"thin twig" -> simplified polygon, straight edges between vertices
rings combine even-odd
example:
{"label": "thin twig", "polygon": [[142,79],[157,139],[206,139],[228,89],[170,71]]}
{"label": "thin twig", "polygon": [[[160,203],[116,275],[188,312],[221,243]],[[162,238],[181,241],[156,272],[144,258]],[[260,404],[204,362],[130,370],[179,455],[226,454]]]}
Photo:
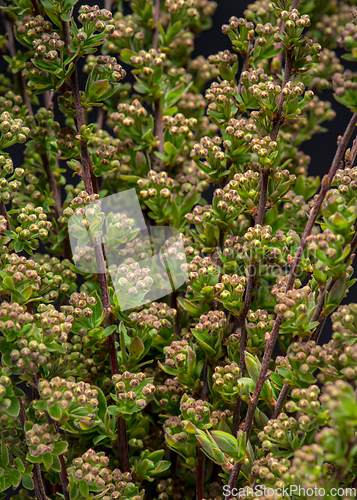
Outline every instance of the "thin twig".
{"label": "thin twig", "polygon": [[290,387],[288,384],[284,384],[282,389],[277,400],[272,416],[272,419],[276,419],[278,417],[282,410],[285,403],[285,401],[290,389]]}
{"label": "thin twig", "polygon": [[42,163],[48,179],[49,184],[55,204],[54,205],[55,214],[57,221],[60,217],[62,212],[62,206],[61,195],[60,190],[51,167],[46,153],[41,153],[41,157]]}
{"label": "thin twig", "polygon": [[[328,174],[323,178],[319,194],[312,209],[292,265],[290,271],[286,288],[285,293],[293,288],[297,272],[308,238],[315,223],[325,196],[329,190],[346,148],[356,126],[357,120],[357,114],[353,114],[351,119],[339,144],[334,158]],[[252,429],[255,411],[257,407],[261,391],[265,381],[273,351],[283,319],[283,315],[278,315],[272,331],[268,340],[261,365],[261,370],[252,396],[249,405],[243,430],[248,441]],[[236,483],[243,462],[237,462],[234,466],[229,479],[229,485],[232,489]]]}
{"label": "thin twig", "polygon": [[[250,54],[253,47],[252,41],[250,40],[249,40],[246,54],[245,55],[243,63],[242,68],[241,74],[248,69],[249,61]],[[239,80],[238,91],[237,89],[238,94],[240,94],[242,85],[241,80]]]}

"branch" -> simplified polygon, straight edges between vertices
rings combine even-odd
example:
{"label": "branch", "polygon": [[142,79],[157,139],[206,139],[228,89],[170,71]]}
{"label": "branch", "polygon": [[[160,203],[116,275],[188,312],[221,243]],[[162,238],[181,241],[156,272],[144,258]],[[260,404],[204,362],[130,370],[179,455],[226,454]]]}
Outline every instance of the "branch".
{"label": "branch", "polygon": [[[244,303],[244,309],[240,317],[241,333],[240,356],[240,362],[239,367],[241,371],[241,376],[244,376],[245,368],[245,353],[247,342],[246,317],[249,311],[251,303],[256,269],[255,263],[251,262],[249,268],[249,272]],[[266,202],[269,176],[270,170],[261,170],[260,189],[260,195],[257,216],[255,220],[255,225],[262,225],[266,208]],[[276,141],[280,128],[283,122],[282,112],[283,113],[284,95],[282,91],[276,120],[272,132],[270,135],[272,141]],[[234,436],[237,433],[240,419],[241,401],[239,397],[233,412],[233,421],[232,432]],[[291,51],[287,51],[285,65],[283,85],[282,90],[290,79],[292,67],[291,62]]]}
{"label": "branch", "polygon": [[[94,246],[95,256],[98,273],[98,278],[101,294],[102,306],[105,311],[104,327],[111,326],[114,322],[111,312],[105,263],[101,240],[101,236],[94,238]],[[81,140],[81,159],[83,175],[86,190],[90,195],[97,191],[96,186],[92,186],[94,181],[96,184],[96,179],[93,174],[87,144]],[[81,127],[85,125],[84,114],[84,109],[81,103],[79,87],[76,61],[74,61],[74,70],[70,79],[74,101],[77,119],[77,130],[80,134]],[[129,454],[125,421],[122,417],[118,417],[118,438],[123,472],[130,472]],[[108,336],[107,341],[112,373],[113,375],[119,373],[118,360],[116,350],[114,332]],[[68,50],[71,44],[71,40],[68,21],[62,23],[64,39]]]}
{"label": "branch", "polygon": [[[351,137],[357,122],[357,113],[353,115],[339,144],[334,158],[328,174],[323,177],[319,194],[312,209],[298,248],[294,261],[291,267],[285,292],[287,292],[292,289],[296,278],[297,270],[301,260],[306,245],[306,241],[312,230],[326,194],[329,190],[336,172],[339,166],[345,150]],[[283,319],[283,315],[278,315],[274,326],[266,345],[259,376],[255,389],[250,401],[243,430],[246,434],[247,441],[248,440],[252,429],[255,411],[257,407],[260,395],[268,370],[270,361],[273,351]],[[236,483],[242,464],[241,462],[236,462],[234,466],[229,479],[229,485],[232,489]]]}

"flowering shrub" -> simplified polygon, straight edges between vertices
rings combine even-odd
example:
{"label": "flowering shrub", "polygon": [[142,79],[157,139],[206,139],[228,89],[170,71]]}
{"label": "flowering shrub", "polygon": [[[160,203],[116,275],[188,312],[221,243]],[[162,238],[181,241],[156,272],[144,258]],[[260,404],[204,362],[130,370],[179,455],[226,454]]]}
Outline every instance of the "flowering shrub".
{"label": "flowering shrub", "polygon": [[[192,59],[195,37],[210,27],[218,3],[208,0],[105,0],[105,8],[78,4],[78,0],[3,0],[1,10],[7,34],[0,37],[0,44],[11,78],[0,76],[0,421],[1,425],[0,498],[50,500],[144,500],[224,500],[243,488],[251,488],[250,499],[355,498],[357,482],[357,304],[341,303],[354,283],[352,266],[357,248],[357,137],[357,74],[352,67],[357,61],[357,12],[354,0],[257,0],[248,6],[242,18],[232,17],[221,29],[231,42],[231,49]],[[330,102],[323,101],[324,89],[332,89],[336,100],[345,107],[351,121],[337,139],[336,153],[322,179],[308,176],[309,157],[300,148],[336,116]],[[333,337],[322,345],[321,333],[330,315]],[[126,193],[128,204],[115,206],[114,197]],[[23,156],[20,166],[15,164],[15,147]],[[263,496],[254,493],[254,487],[267,488]]]}

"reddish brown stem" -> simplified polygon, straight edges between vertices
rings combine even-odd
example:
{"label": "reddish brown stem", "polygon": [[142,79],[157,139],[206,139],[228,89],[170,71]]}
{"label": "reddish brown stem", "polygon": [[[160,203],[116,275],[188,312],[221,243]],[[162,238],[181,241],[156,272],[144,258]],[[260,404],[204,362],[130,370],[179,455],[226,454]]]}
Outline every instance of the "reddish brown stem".
{"label": "reddish brown stem", "polygon": [[[105,319],[104,326],[106,327],[113,324],[113,318],[110,312],[110,304],[105,264],[104,255],[100,237],[94,239],[94,245],[95,255],[98,272],[98,277],[101,293],[102,305],[105,312]],[[92,184],[97,181],[93,174],[87,144],[81,140],[81,160],[83,172],[83,178],[86,190],[90,195],[97,191]],[[125,421],[122,417],[118,417],[118,443],[120,451],[121,461],[121,467],[123,472],[130,472],[129,454]],[[85,125],[84,114],[84,109],[81,103],[80,96],[76,63],[75,60],[74,67],[70,82],[72,89],[77,119],[77,129],[80,134],[81,127]],[[118,360],[115,345],[114,333],[108,337],[108,348],[111,366],[113,375],[119,373]],[[71,41],[68,22],[63,22],[63,34],[68,50],[71,45]]]}
{"label": "reddish brown stem", "polygon": [[[286,293],[293,288],[297,273],[298,268],[306,245],[306,241],[311,232],[323,202],[324,198],[332,183],[335,174],[339,166],[345,150],[355,128],[357,121],[357,114],[354,113],[339,144],[334,158],[328,174],[323,178],[319,194],[312,209],[298,248],[294,261],[291,267],[285,291]],[[243,430],[248,441],[253,424],[255,411],[257,407],[261,391],[265,381],[273,351],[283,319],[282,315],[278,315],[266,346],[257,383],[253,394],[250,400]],[[241,462],[236,462],[234,466],[229,479],[229,487],[232,489],[236,483],[242,464]]]}
{"label": "reddish brown stem", "polygon": [[42,153],[41,156],[42,163],[48,179],[49,184],[55,204],[54,207],[56,217],[58,220],[62,212],[62,207],[61,194],[57,183],[52,170],[46,153]]}

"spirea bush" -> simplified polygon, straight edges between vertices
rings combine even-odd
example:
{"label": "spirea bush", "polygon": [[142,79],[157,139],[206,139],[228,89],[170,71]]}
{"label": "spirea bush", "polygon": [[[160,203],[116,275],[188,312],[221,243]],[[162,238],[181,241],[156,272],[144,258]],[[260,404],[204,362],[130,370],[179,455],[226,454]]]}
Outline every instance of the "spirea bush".
{"label": "spirea bush", "polygon": [[[357,73],[350,69],[357,63],[357,13],[355,1],[319,0],[259,0],[249,5],[242,18],[231,17],[221,29],[231,42],[231,49],[192,59],[195,37],[212,26],[212,17],[219,4],[210,0],[105,0],[105,8],[81,4],[76,0],[4,0],[0,6],[6,31],[0,42],[9,75],[0,75],[0,346],[1,498],[49,500],[221,500],[236,497],[274,499],[353,499],[357,482],[357,304],[343,301],[353,284],[353,263],[357,246],[357,138]],[[331,102],[321,100],[327,88],[345,108],[346,127],[336,139],[336,152],[321,179],[308,176],[310,157],[303,153],[303,143],[319,133],[335,115]],[[321,333],[330,316],[333,334],[322,346]]]}

